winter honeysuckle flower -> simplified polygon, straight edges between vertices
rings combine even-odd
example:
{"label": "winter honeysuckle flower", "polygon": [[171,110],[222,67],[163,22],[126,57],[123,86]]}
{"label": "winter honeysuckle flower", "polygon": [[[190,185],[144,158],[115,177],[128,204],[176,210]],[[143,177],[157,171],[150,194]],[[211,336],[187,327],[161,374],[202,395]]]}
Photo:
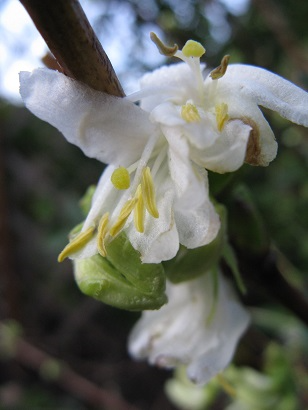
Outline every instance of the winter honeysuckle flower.
{"label": "winter honeysuckle flower", "polygon": [[[81,231],[61,253],[60,260],[68,256],[83,258],[97,254],[106,255],[106,244],[124,230],[133,246],[140,253],[142,262],[155,263],[173,258],[176,254],[180,243],[190,249],[208,244],[216,237],[220,223],[209,197],[206,169],[221,173],[237,170],[245,162],[256,165],[267,165],[276,155],[277,145],[272,132],[257,105],[262,105],[278,112],[283,116],[299,124],[308,125],[307,112],[307,93],[285,80],[265,70],[259,68],[241,65],[228,65],[228,57],[224,58],[220,66],[204,76],[200,58],[204,53],[204,48],[198,42],[188,41],[181,52],[174,49],[169,52],[184,62],[161,68],[143,77],[140,91],[122,99],[95,91],[57,72],[39,68],[32,73],[21,72],[21,94],[26,105],[34,114],[58,128],[68,140],[81,148],[86,154],[110,165],[103,174],[93,197],[92,206]],[[154,40],[166,54],[166,49],[154,35]],[[139,101],[140,106],[133,105]]]}
{"label": "winter honeysuckle flower", "polygon": [[140,359],[147,358],[150,363],[161,367],[172,368],[182,364],[186,365],[188,378],[198,384],[205,384],[215,375],[224,369],[231,360],[239,339],[247,327],[249,320],[249,315],[237,300],[233,290],[230,285],[222,276],[218,276],[218,290],[215,298],[215,283],[210,272],[193,280],[174,285],[168,282],[167,291],[169,302],[158,311],[143,312],[142,316],[133,329],[129,341],[129,350],[132,356]]}
{"label": "winter honeysuckle flower", "polygon": [[124,228],[129,239],[135,249],[139,251],[143,262],[158,262],[172,258],[177,252],[180,243],[191,249],[211,242],[215,237],[219,229],[219,218],[209,198],[206,171],[191,161],[188,142],[184,139],[168,142],[158,125],[151,122],[147,112],[126,99],[117,98],[103,93],[97,92],[57,72],[45,69],[39,69],[31,73],[21,73],[21,94],[28,108],[39,117],[49,122],[63,132],[68,140],[80,146],[87,155],[110,164],[101,177],[92,201],[92,206],[81,232],[70,244],[61,255],[60,259],[70,255],[84,258],[99,253],[105,256],[105,244],[113,238]]}

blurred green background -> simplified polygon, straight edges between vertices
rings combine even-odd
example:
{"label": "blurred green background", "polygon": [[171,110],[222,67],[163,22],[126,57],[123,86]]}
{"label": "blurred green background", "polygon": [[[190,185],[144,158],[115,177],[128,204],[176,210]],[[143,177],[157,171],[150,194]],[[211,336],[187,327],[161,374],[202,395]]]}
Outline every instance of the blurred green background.
{"label": "blurred green background", "polygon": [[[0,409],[92,409],[100,407],[79,396],[78,389],[71,391],[49,371],[42,373],[40,367],[34,368],[6,348],[3,341],[11,335],[14,342],[20,333],[28,342],[67,365],[90,382],[100,386],[114,396],[121,397],[125,406],[133,405],[140,409],[173,409],[164,392],[164,383],[171,373],[133,362],[126,353],[126,338],[138,314],[112,309],[82,295],[75,285],[69,260],[58,265],[57,256],[67,242],[67,233],[83,219],[78,202],[90,184],[96,183],[103,169],[103,164],[85,157],[78,148],[69,145],[55,129],[34,117],[14,99],[15,106],[7,95],[3,94],[0,101],[0,290],[1,340]],[[138,90],[137,78],[165,62],[149,41],[149,31],[155,31],[168,43],[183,46],[189,38],[199,41],[207,48],[206,61],[209,67],[216,67],[225,53],[231,55],[231,63],[240,62],[264,67],[285,77],[308,90],[308,2],[287,0],[222,1],[174,0],[115,1],[91,0],[81,3],[90,11],[91,21],[105,48],[126,91]],[[283,272],[307,297],[308,237],[308,130],[291,124],[272,113],[266,112],[279,144],[279,152],[275,161],[267,168],[262,169],[245,166],[241,172],[242,181],[248,185],[274,243],[284,256]],[[263,350],[271,340],[278,341],[290,356],[295,400],[287,410],[308,409],[307,385],[307,334],[300,323],[273,301],[256,298],[248,301],[255,318],[254,330],[256,337],[244,339],[239,362],[263,371]],[[26,39],[17,39],[11,53],[31,59],[32,48],[27,46]],[[225,409],[230,400],[227,395],[217,394],[217,398],[206,409]],[[12,46],[4,24],[0,29],[2,51]],[[6,60],[2,58],[1,77],[12,67],[2,65]],[[0,14],[4,11],[10,1],[1,1]],[[7,319],[17,320],[19,330],[11,323],[7,327]]]}

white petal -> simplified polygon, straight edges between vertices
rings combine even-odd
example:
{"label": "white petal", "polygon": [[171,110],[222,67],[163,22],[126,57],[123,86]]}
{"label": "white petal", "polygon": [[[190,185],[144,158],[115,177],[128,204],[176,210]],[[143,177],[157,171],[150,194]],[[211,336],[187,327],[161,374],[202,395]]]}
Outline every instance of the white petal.
{"label": "white petal", "polygon": [[181,127],[181,134],[185,135],[190,144],[191,144],[199,149],[204,149],[213,144],[218,137],[217,131],[211,126],[212,114],[206,113],[200,110],[201,116],[200,121],[188,123],[181,117],[181,107],[170,102],[165,102],[154,108],[150,115],[151,120],[159,123],[165,126],[172,127]]}
{"label": "white petal", "polygon": [[184,209],[198,208],[202,202],[203,203],[208,195],[206,184],[207,184],[207,176],[204,171],[194,166],[190,158],[190,149],[187,140],[184,136],[180,127],[171,127],[163,126],[162,130],[169,144],[169,168],[172,179],[176,189],[177,197],[181,202],[181,208]]}
{"label": "white petal", "polygon": [[165,367],[173,367],[181,363],[187,365],[188,377],[193,381],[199,384],[204,384],[217,373],[224,369],[230,362],[239,339],[247,327],[250,317],[237,300],[231,287],[221,275],[219,279],[219,289],[214,314],[209,323],[213,300],[213,278],[209,272],[203,276],[191,281],[176,285],[168,284],[167,291],[169,302],[159,310],[144,312],[132,331],[129,340],[129,353],[136,358],[143,358],[147,357],[150,363]]}
{"label": "white petal", "polygon": [[208,244],[217,237],[220,227],[220,219],[208,197],[207,199],[198,209],[186,210],[182,211],[179,209],[175,209],[175,218],[181,244],[191,249]]}
{"label": "white petal", "polygon": [[181,117],[180,112],[180,106],[178,106],[170,102],[164,102],[153,109],[150,116],[151,120],[169,126],[177,126],[181,125],[184,126],[185,122],[183,118]]}
{"label": "white petal", "polygon": [[301,125],[308,126],[308,93],[287,80],[273,73],[261,68],[252,66],[238,64],[240,65],[229,65],[226,74],[218,81],[225,86],[237,91],[240,98],[248,97],[258,104],[277,112],[283,117],[293,122]]}
{"label": "white petal", "polygon": [[194,159],[199,165],[203,166],[207,169],[219,173],[232,172],[241,167],[244,161],[246,153],[247,144],[251,129],[251,127],[238,120],[234,120],[226,123],[223,130],[218,138],[213,145],[203,150],[197,150],[192,148],[191,152]]}
{"label": "white petal", "polygon": [[184,124],[186,125],[183,128],[183,132],[192,147],[198,150],[202,150],[206,149],[214,144],[219,137],[219,132],[212,125],[213,122],[211,113],[205,113],[204,117],[201,118],[200,122]]}
{"label": "white petal", "polygon": [[140,252],[142,262],[147,263],[159,263],[163,260],[169,260],[175,256],[179,248],[179,238],[174,219],[173,213],[174,189],[170,179],[167,178],[163,185],[159,187],[162,194],[161,196],[159,191],[157,194],[157,205],[159,213],[159,217],[155,218],[148,214],[146,216],[144,233],[138,233],[132,221],[127,231],[129,239],[134,248]]}
{"label": "white petal", "polygon": [[195,87],[194,80],[191,75],[191,71],[188,65],[184,63],[179,63],[168,66],[164,66],[154,71],[143,76],[140,82],[141,89],[152,88],[157,88],[160,90],[159,94],[155,93],[147,98],[142,99],[141,106],[145,111],[151,111],[162,102],[170,99],[174,102],[181,104],[187,99],[187,89]]}
{"label": "white petal", "polygon": [[[242,306],[235,301],[229,300],[228,305],[221,309],[223,302],[221,298],[217,307],[216,320],[220,320],[223,331],[217,333],[216,346],[203,353],[193,361],[190,364],[187,369],[187,376],[198,385],[202,385],[208,383],[212,377],[226,368],[233,358],[237,345],[239,339],[246,329],[249,322],[249,316]],[[229,285],[225,283],[221,284],[223,286]]]}
{"label": "white petal", "polygon": [[260,152],[258,156],[259,165],[266,166],[276,157],[277,153],[278,145],[275,139],[275,137],[271,128],[264,116],[262,112],[256,104],[248,99],[244,100],[244,96],[242,99],[236,98],[236,96],[232,96],[227,99],[229,110],[229,114],[231,118],[242,118],[245,122],[245,119],[252,119],[256,126],[259,139],[258,144],[259,144]]}
{"label": "white petal", "polygon": [[59,129],[64,135],[68,141],[80,147],[87,156],[96,158],[103,162],[126,166],[137,160],[140,156],[149,135],[153,130],[153,126],[148,119],[148,115],[141,109],[125,99],[112,96],[94,90],[55,71],[46,69],[36,69],[32,73],[24,72],[20,73],[20,93],[28,109],[40,118]]}
{"label": "white petal", "polygon": [[[115,189],[111,182],[110,178],[114,170],[114,166],[108,166],[104,171],[98,183],[94,194],[92,200],[91,208],[84,223],[82,228],[82,232],[86,231],[90,227],[97,226],[102,216],[114,208],[114,204],[116,203],[121,192]],[[97,246],[97,239],[95,235],[82,249],[69,256],[72,259],[87,258],[92,256],[98,253]]]}

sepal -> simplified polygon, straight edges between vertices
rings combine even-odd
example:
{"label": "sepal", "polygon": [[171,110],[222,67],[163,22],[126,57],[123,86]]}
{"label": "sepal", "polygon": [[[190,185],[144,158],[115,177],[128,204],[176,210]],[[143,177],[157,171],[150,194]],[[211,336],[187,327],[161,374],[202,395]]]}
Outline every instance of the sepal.
{"label": "sepal", "polygon": [[107,257],[105,258],[98,254],[88,258],[74,260],[74,271],[77,284],[81,291],[85,294],[112,306],[128,310],[151,310],[158,309],[167,302],[167,297],[165,293],[165,274],[162,264],[145,264],[141,263],[139,254],[132,246],[124,234],[121,234],[106,246],[107,252]]}

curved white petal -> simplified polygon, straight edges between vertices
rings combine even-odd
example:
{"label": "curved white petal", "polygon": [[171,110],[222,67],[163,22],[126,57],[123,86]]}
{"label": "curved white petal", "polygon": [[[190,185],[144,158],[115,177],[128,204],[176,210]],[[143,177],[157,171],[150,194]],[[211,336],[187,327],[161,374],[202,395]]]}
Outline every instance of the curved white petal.
{"label": "curved white petal", "polygon": [[189,210],[175,209],[175,220],[179,235],[180,243],[190,249],[202,246],[211,243],[216,237],[220,228],[220,219],[214,207],[208,198],[199,208]]}
{"label": "curved white petal", "polygon": [[168,66],[164,66],[150,73],[144,75],[141,79],[140,84],[141,90],[149,88],[150,89],[156,87],[163,91],[158,94],[152,94],[152,95],[142,99],[140,107],[146,111],[151,111],[161,103],[168,100],[181,104],[187,94],[186,89],[187,81],[193,83],[190,73],[190,69],[187,64],[183,63],[177,64]]}
{"label": "curved white petal", "polygon": [[[143,92],[147,89],[154,91],[142,99],[140,107],[146,111],[151,111],[160,104],[166,101],[171,101],[180,105],[185,103],[188,99],[193,98],[198,95],[198,91],[196,87],[196,82],[189,66],[185,63],[180,63],[167,66],[164,66],[154,71],[143,76],[140,82],[141,89]],[[155,89],[160,91],[159,93],[155,92]],[[204,68],[202,64],[200,68]]]}
{"label": "curved white petal", "polygon": [[223,130],[220,134],[220,136],[213,145],[203,150],[191,149],[192,157],[200,166],[203,166],[207,169],[219,173],[231,172],[236,170],[241,167],[244,161],[246,153],[247,144],[251,129],[251,127],[239,120],[233,120],[227,122]]}
{"label": "curved white petal", "polygon": [[[86,218],[81,231],[82,232],[86,231],[90,227],[98,226],[100,220],[103,215],[113,209],[114,205],[117,201],[119,196],[119,191],[115,190],[112,184],[110,179],[115,167],[111,165],[104,170],[98,183],[94,194],[92,200],[91,208]],[[87,258],[92,256],[98,253],[97,244],[96,234],[85,246],[76,252],[70,255],[71,259]]]}
{"label": "curved white petal", "polygon": [[[258,144],[260,151],[258,155],[258,165],[266,166],[276,157],[277,153],[278,145],[275,139],[274,133],[269,125],[262,112],[259,108],[255,103],[247,100],[243,106],[243,100],[233,97],[228,99],[229,114],[231,118],[236,118],[243,119],[243,121],[248,120],[248,125],[251,119],[256,126],[256,130],[258,140],[257,144]],[[251,123],[250,125],[255,126]]]}
{"label": "curved white petal", "polygon": [[283,117],[293,122],[301,125],[308,126],[308,93],[287,80],[271,72],[261,68],[248,65],[236,64],[229,65],[226,74],[219,80],[220,84],[228,89],[233,93],[238,93],[239,98],[244,97],[248,97],[257,104],[265,107],[277,112]]}
{"label": "curved white petal", "polygon": [[177,230],[174,219],[173,210],[173,205],[175,192],[171,180],[167,178],[164,184],[160,187],[161,195],[159,191],[157,194],[157,205],[159,213],[159,217],[155,218],[148,214],[146,216],[144,231],[143,233],[138,233],[132,221],[127,229],[127,233],[130,241],[134,248],[140,252],[142,262],[147,263],[159,263],[163,260],[169,260],[175,256],[179,248],[179,239]]}
{"label": "curved white petal", "polygon": [[162,125],[164,130],[164,126],[181,128],[181,134],[185,136],[191,145],[199,149],[204,149],[213,144],[218,137],[218,132],[213,126],[213,114],[199,110],[200,117],[199,121],[189,123],[184,120],[181,115],[181,106],[176,105],[169,101],[167,101],[154,108],[150,115],[150,119]]}
{"label": "curved white petal", "polygon": [[216,127],[214,129],[213,123],[214,123],[213,119],[213,115],[210,113],[206,113],[201,118],[200,122],[190,123],[186,124],[183,128],[183,132],[189,142],[191,146],[197,150],[204,150],[211,146],[215,144],[216,140],[220,137]]}
{"label": "curved white petal", "polygon": [[187,140],[184,136],[180,127],[161,126],[169,145],[169,149],[168,153],[169,157],[169,168],[171,177],[176,189],[177,198],[181,201],[181,208],[190,210],[190,209],[199,207],[208,197],[207,186],[207,176],[205,172],[194,165],[190,158],[190,148]]}
{"label": "curved white petal", "polygon": [[116,97],[100,92],[95,91],[84,85],[56,71],[45,69],[38,69],[31,72],[20,72],[20,93],[28,109],[41,119],[48,122],[60,130],[68,141],[80,147],[87,156],[95,158],[103,162],[126,166],[139,159],[148,138],[155,128],[148,118],[148,114],[126,99]]}
{"label": "curved white petal", "polygon": [[169,101],[163,103],[156,106],[151,112],[150,117],[152,121],[155,121],[163,125],[166,125],[171,127],[174,126],[184,126],[185,122],[183,118],[181,117],[180,112],[180,106],[173,103]]}
{"label": "curved white petal", "polygon": [[[237,345],[239,339],[246,329],[249,322],[249,317],[247,313],[237,301],[229,299],[228,303],[223,306],[223,302],[221,298],[217,306],[216,320],[223,322],[223,329],[218,330],[216,334],[216,345],[205,352],[201,352],[200,356],[198,357],[190,363],[187,369],[187,376],[198,385],[202,385],[208,383],[212,377],[226,368],[231,361],[235,352]],[[224,292],[228,292],[232,288],[225,286],[229,284],[223,284],[225,287]],[[229,346],[226,348],[220,348],[223,346]]]}
{"label": "curved white petal", "polygon": [[209,272],[203,276],[185,283],[174,285],[169,283],[167,287],[168,303],[159,310],[144,312],[142,316],[133,329],[129,339],[129,353],[136,358],[147,358],[151,364],[171,368],[179,364],[184,364],[188,366],[187,370],[188,376],[191,380],[199,384],[203,384],[229,364],[239,339],[247,327],[249,320],[249,315],[236,299],[235,295],[230,285],[223,277],[219,275],[219,288],[213,316],[212,311],[214,301],[213,278]]}

